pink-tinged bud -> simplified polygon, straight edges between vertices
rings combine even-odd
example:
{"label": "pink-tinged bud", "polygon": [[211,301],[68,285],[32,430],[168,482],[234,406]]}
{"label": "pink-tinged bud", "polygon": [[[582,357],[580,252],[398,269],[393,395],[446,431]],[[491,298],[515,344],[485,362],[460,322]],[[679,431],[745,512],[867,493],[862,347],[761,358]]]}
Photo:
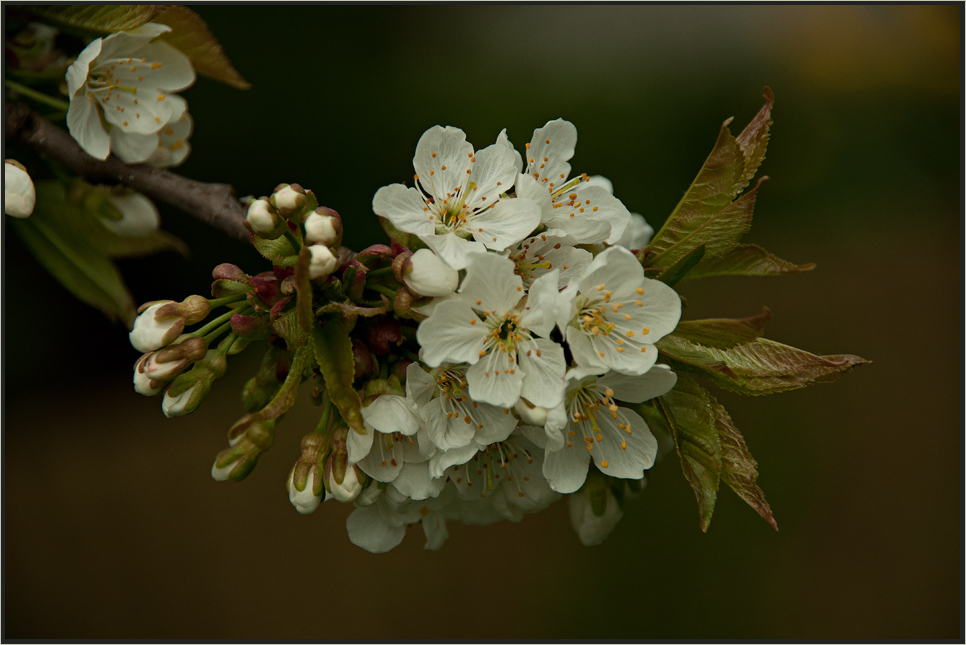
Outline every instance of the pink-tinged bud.
{"label": "pink-tinged bud", "polygon": [[246,217],[246,225],[254,234],[264,239],[276,239],[282,236],[288,229],[287,222],[272,205],[268,198],[262,197],[250,203]]}
{"label": "pink-tinged bud", "polygon": [[224,263],[215,267],[212,272],[213,279],[218,280],[230,280],[238,282],[243,282],[247,284],[248,276],[240,267],[229,263]]}
{"label": "pink-tinged bud", "polygon": [[413,316],[412,308],[412,303],[415,298],[409,290],[405,287],[400,287],[397,291],[392,304],[394,313],[399,317],[405,319],[411,319]]}
{"label": "pink-tinged bud", "polygon": [[278,281],[271,273],[267,272],[249,278],[249,284],[253,287],[255,295],[262,300],[265,304],[270,306],[276,302],[280,297],[280,286]]}
{"label": "pink-tinged bud", "polygon": [[206,318],[210,310],[207,299],[200,296],[190,296],[181,303],[170,301],[161,301],[142,305],[129,336],[132,345],[141,352],[149,352],[160,348],[172,342],[181,335],[186,324],[194,324]]}
{"label": "pink-tinged bud", "polygon": [[271,333],[269,317],[264,315],[250,316],[239,314],[232,314],[230,321],[232,330],[240,336],[244,337],[253,336],[257,338],[263,337],[267,338]]}
{"label": "pink-tinged bud", "polygon": [[27,218],[32,214],[36,201],[36,194],[33,182],[23,165],[13,159],[6,159],[4,166],[4,206],[5,214],[20,218]]}
{"label": "pink-tinged bud", "polygon": [[377,355],[384,355],[390,353],[393,346],[399,343],[402,339],[402,332],[400,324],[396,319],[388,316],[384,316],[373,320],[367,325],[364,331],[366,344],[371,352]]}
{"label": "pink-tinged bud", "polygon": [[373,370],[373,360],[370,352],[364,343],[356,339],[352,340],[352,349],[355,368],[354,375],[354,379],[358,379],[364,376],[371,374]]}
{"label": "pink-tinged bud", "polygon": [[296,184],[286,185],[280,184],[273,193],[270,199],[271,203],[282,217],[289,218],[296,214],[304,208],[306,204],[306,192],[300,185]]}
{"label": "pink-tinged bud", "polygon": [[325,207],[318,207],[305,221],[305,238],[307,242],[335,248],[341,247],[343,228],[341,218],[336,211]]}
{"label": "pink-tinged bud", "polygon": [[165,382],[172,380],[193,363],[204,358],[208,347],[202,338],[190,338],[175,345],[170,345],[160,350],[147,354],[146,360],[138,362],[135,369],[143,373],[151,380]]}
{"label": "pink-tinged bud", "polygon": [[212,477],[217,481],[240,481],[249,475],[255,466],[259,457],[273,445],[274,441],[275,418],[254,423],[227,448],[217,455],[211,471]]}
{"label": "pink-tinged bud", "polygon": [[402,263],[401,270],[402,281],[411,290],[420,295],[430,297],[441,297],[454,293],[459,284],[459,274],[429,249],[419,249]]}
{"label": "pink-tinged bud", "polygon": [[160,393],[164,388],[166,383],[152,379],[142,368],[152,354],[148,353],[143,355],[136,363],[134,367],[134,375],[133,379],[134,387],[136,392],[145,396],[152,396]]}
{"label": "pink-tinged bud", "polygon": [[328,247],[321,245],[313,245],[308,247],[311,255],[308,271],[309,279],[314,280],[322,279],[326,278],[334,272],[339,266],[338,260]]}

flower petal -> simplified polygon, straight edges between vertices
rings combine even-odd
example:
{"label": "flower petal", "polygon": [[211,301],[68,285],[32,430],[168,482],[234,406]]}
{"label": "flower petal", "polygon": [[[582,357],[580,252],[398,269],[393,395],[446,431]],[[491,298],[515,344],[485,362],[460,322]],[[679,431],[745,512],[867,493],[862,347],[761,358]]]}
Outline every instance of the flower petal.
{"label": "flower petal", "polygon": [[370,453],[373,443],[375,431],[372,427],[366,427],[367,432],[363,435],[356,432],[349,432],[347,438],[348,461],[350,465],[358,463],[361,461]]}
{"label": "flower petal", "polygon": [[482,312],[494,312],[498,315],[503,315],[512,311],[523,296],[522,279],[514,272],[515,264],[508,259],[492,253],[475,254],[467,258],[467,272],[459,292],[461,300],[465,305]]}
{"label": "flower petal", "polygon": [[439,201],[450,196],[455,196],[456,192],[467,183],[467,170],[471,170],[473,147],[466,140],[464,131],[451,126],[442,127],[437,125],[426,131],[419,139],[413,161],[414,168],[421,184],[427,192]]}
{"label": "flower petal", "polygon": [[90,98],[82,94],[78,94],[73,96],[70,102],[67,118],[68,128],[71,135],[86,152],[93,157],[103,160],[110,154],[110,137],[101,122],[98,110],[95,103],[91,103]]}
{"label": "flower petal", "polygon": [[421,240],[452,268],[456,270],[465,269],[469,255],[486,253],[486,247],[481,243],[462,238],[454,233],[447,232],[442,234],[419,234]]}
{"label": "flower petal", "polygon": [[354,544],[372,553],[385,553],[399,545],[405,537],[406,530],[404,526],[393,526],[384,519],[377,505],[355,509],[345,522],[349,540]]}
{"label": "flower petal", "polygon": [[552,182],[558,187],[562,185],[570,175],[571,167],[568,162],[573,156],[577,139],[577,130],[573,124],[562,119],[557,119],[536,130],[526,152],[527,172],[546,187]]}
{"label": "flower petal", "polygon": [[462,465],[471,459],[479,451],[479,447],[474,441],[464,446],[457,448],[437,452],[429,461],[429,472],[431,477],[436,478],[442,477],[446,474],[445,470],[455,465]]}
{"label": "flower petal", "polygon": [[614,392],[613,397],[619,400],[637,404],[663,395],[670,391],[676,383],[678,377],[667,365],[657,364],[644,374],[639,376],[631,376],[612,371],[596,381],[598,389],[603,390],[610,389]]}
{"label": "flower petal", "polygon": [[117,157],[126,163],[133,164],[146,162],[157,149],[159,139],[157,134],[126,133],[116,126],[112,126],[109,139],[111,149]]}
{"label": "flower petal", "polygon": [[555,451],[548,450],[545,455],[542,471],[551,488],[560,493],[572,493],[580,489],[586,479],[590,458],[582,442],[570,441],[560,449]]}
{"label": "flower petal", "polygon": [[547,408],[554,408],[563,401],[566,385],[565,375],[567,368],[563,348],[551,339],[534,339],[519,346],[518,362],[525,375],[520,395],[535,405]]}
{"label": "flower petal", "polygon": [[541,210],[537,203],[525,198],[502,199],[495,205],[477,214],[469,220],[468,226],[475,239],[493,250],[502,251],[519,242],[531,233],[541,222]]}
{"label": "flower petal", "polygon": [[430,512],[422,518],[421,522],[426,540],[424,549],[435,551],[440,549],[443,545],[448,537],[448,532],[446,528],[445,519],[442,513],[438,512]]}
{"label": "flower petal", "polygon": [[509,361],[510,352],[494,349],[467,370],[466,376],[469,387],[469,392],[472,399],[506,409],[512,408],[519,399],[525,378],[524,370]]}
{"label": "flower petal", "polygon": [[523,173],[523,164],[522,157],[509,140],[506,134],[506,129],[503,129],[497,138],[497,144],[505,147],[512,152],[514,159],[514,165],[517,174]]}
{"label": "flower petal", "polygon": [[429,461],[419,463],[406,463],[392,484],[399,492],[415,500],[420,500],[437,497],[442,492],[445,485],[445,479],[432,479],[429,474]]}
{"label": "flower petal", "polygon": [[477,428],[470,422],[465,422],[460,415],[453,416],[446,408],[443,398],[436,398],[423,408],[422,415],[425,435],[436,447],[440,451],[448,451],[464,447],[472,442]]}
{"label": "flower petal", "polygon": [[437,306],[432,316],[421,322],[417,330],[417,340],[421,347],[420,356],[423,361],[432,367],[439,366],[443,361],[475,363],[480,358],[479,354],[483,347],[485,339],[485,330],[482,324],[471,324],[473,320],[479,321],[478,316],[462,301],[446,301]]}
{"label": "flower petal", "polygon": [[606,475],[628,479],[642,479],[645,470],[653,466],[657,452],[657,442],[644,421],[635,411],[622,407],[619,411],[630,426],[630,433],[618,427],[619,421],[606,414],[598,414],[598,421],[601,433],[604,437],[603,441],[595,442],[591,454],[597,467]]}
{"label": "flower petal", "polygon": [[386,218],[399,230],[421,236],[434,234],[436,218],[424,201],[422,194],[415,188],[409,188],[402,184],[393,184],[379,189],[373,198],[372,209],[378,215]]}
{"label": "flower petal", "polygon": [[542,337],[548,337],[554,326],[559,295],[558,286],[558,270],[553,270],[534,281],[530,288],[521,322],[526,329]]}
{"label": "flower petal", "polygon": [[365,422],[371,425],[377,430],[383,433],[390,433],[397,432],[407,436],[415,435],[419,427],[418,420],[410,408],[405,397],[391,394],[383,394],[377,398],[370,404],[361,409],[362,416]]}

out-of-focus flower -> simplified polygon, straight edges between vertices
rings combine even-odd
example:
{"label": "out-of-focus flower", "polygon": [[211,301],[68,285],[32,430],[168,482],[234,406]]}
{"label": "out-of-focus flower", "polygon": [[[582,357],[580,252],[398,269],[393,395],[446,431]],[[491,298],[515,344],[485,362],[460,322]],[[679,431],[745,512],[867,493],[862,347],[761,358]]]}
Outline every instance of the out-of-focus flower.
{"label": "out-of-focus flower", "polygon": [[13,159],[6,159],[4,166],[4,208],[5,214],[20,218],[29,217],[33,212],[36,202],[36,194],[33,182],[23,165]]}

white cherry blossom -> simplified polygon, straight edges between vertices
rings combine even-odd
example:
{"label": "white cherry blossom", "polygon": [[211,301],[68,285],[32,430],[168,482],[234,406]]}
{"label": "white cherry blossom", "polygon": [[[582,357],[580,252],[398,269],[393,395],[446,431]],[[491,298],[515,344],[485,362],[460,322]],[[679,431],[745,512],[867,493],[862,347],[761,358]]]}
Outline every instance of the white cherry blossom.
{"label": "white cherry blossom", "polygon": [[522,277],[525,288],[529,289],[536,279],[553,270],[558,270],[558,288],[563,288],[573,279],[582,275],[593,260],[593,254],[583,249],[575,248],[576,240],[566,235],[547,232],[524,239],[517,247],[510,252],[509,258],[514,261],[517,274]]}
{"label": "white cherry blossom", "polygon": [[586,174],[570,179],[571,167],[568,162],[573,156],[577,138],[576,128],[568,121],[557,119],[536,130],[524,156],[527,164],[526,171],[518,177],[515,183],[517,196],[534,200],[540,205],[542,222],[550,229],[558,229],[573,237],[579,243],[614,243],[622,237],[631,215],[622,203],[613,196],[607,185],[592,182]]}
{"label": "white cherry blossom", "polygon": [[469,254],[483,252],[489,249],[501,251],[519,242],[540,224],[540,206],[528,199],[501,197],[511,189],[518,172],[512,147],[499,142],[475,152],[462,130],[452,127],[433,126],[420,138],[413,161],[416,174],[416,187],[408,188],[400,183],[381,188],[372,200],[375,214],[387,218],[397,229],[416,235],[455,270],[464,269]]}
{"label": "white cherry blossom", "polygon": [[591,458],[600,471],[609,476],[627,479],[642,479],[645,470],[653,465],[657,452],[657,442],[643,419],[631,409],[618,405],[617,400],[638,403],[666,394],[676,384],[677,376],[665,365],[658,365],[642,376],[628,376],[613,372],[599,378],[593,376],[571,381],[567,394],[568,423],[560,432],[562,441],[547,444],[543,473],[554,490],[563,493],[571,493],[583,486]]}
{"label": "white cherry blossom", "polygon": [[467,273],[459,292],[459,299],[444,301],[436,306],[431,316],[421,323],[417,331],[417,339],[421,346],[421,357],[430,366],[438,366],[444,362],[465,362],[471,365],[466,374],[470,398],[504,408],[512,408],[522,395],[535,405],[550,407],[558,405],[563,396],[565,367],[563,349],[548,337],[553,326],[553,312],[556,308],[558,277],[555,270],[537,279],[528,293],[524,293],[522,279],[514,271],[514,263],[494,253],[471,255],[467,261]]}
{"label": "white cherry blossom", "polygon": [[623,246],[613,246],[597,256],[580,279],[573,282],[561,293],[558,302],[558,326],[563,330],[573,356],[579,367],[568,375],[579,377],[586,374],[602,374],[611,368],[626,374],[642,374],[653,366],[659,353],[653,344],[676,328],[681,314],[681,299],[672,288],[659,281],[645,278],[643,268],[635,256]]}
{"label": "white cherry blossom", "polygon": [[168,26],[150,23],[128,31],[121,31],[93,41],[81,53],[67,71],[66,77],[70,102],[67,118],[69,131],[87,153],[99,159],[106,159],[112,150],[122,161],[129,163],[143,163],[155,154],[160,144],[159,132],[170,124],[178,123],[188,108],[184,99],[172,93],[185,89],[195,81],[195,73],[187,56],[167,43],[154,40],[172,29]]}

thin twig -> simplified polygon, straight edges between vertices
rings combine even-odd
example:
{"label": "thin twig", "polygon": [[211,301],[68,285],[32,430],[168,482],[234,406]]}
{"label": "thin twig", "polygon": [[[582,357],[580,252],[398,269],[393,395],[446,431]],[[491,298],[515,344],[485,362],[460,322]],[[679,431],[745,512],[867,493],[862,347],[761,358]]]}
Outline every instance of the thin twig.
{"label": "thin twig", "polygon": [[7,102],[5,110],[6,139],[18,139],[44,155],[62,162],[92,184],[122,184],[146,195],[151,198],[171,205],[240,240],[250,241],[250,234],[242,225],[246,215],[246,209],[237,198],[233,186],[226,184],[204,183],[191,180],[168,171],[145,165],[126,165],[114,156],[99,160],[87,154],[67,132],[38,115],[25,105]]}

